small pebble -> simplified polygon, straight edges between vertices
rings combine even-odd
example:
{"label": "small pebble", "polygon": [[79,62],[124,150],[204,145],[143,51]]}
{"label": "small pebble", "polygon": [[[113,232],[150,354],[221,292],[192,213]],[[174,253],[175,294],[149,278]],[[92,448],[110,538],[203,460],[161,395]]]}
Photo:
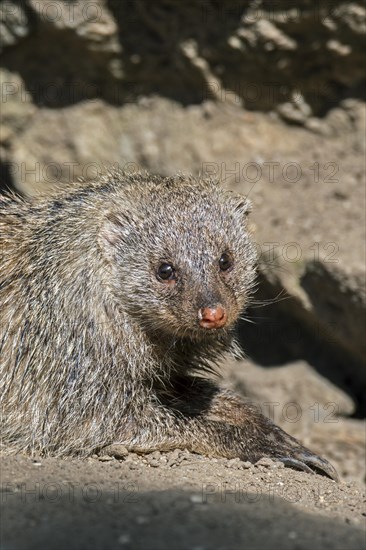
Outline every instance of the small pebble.
{"label": "small pebble", "polygon": [[107,454],[112,456],[116,458],[117,459],[122,459],[129,455],[128,449],[125,446],[116,444],[114,445],[112,444],[105,448],[104,450]]}
{"label": "small pebble", "polygon": [[136,518],[136,522],[139,526],[140,525],[148,524],[150,520],[149,519],[148,517],[144,516],[137,516]]}
{"label": "small pebble", "polygon": [[130,535],[126,534],[123,534],[118,537],[118,542],[119,544],[124,545],[130,543],[131,539]]}
{"label": "small pebble", "polygon": [[202,495],[196,494],[190,496],[190,501],[193,503],[202,504],[203,500],[202,499]]}
{"label": "small pebble", "polygon": [[274,467],[274,463],[272,459],[267,457],[264,457],[262,458],[256,462],[255,466],[262,466],[268,468],[272,468]]}
{"label": "small pebble", "polygon": [[114,457],[107,455],[101,455],[103,456],[98,456],[98,460],[102,462],[106,462],[114,460]]}

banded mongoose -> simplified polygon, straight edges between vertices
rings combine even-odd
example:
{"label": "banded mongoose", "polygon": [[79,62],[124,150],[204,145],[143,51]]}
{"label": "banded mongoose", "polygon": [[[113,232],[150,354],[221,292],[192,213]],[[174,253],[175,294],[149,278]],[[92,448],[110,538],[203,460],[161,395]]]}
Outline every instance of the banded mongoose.
{"label": "banded mongoose", "polygon": [[321,472],[336,479],[335,470],[328,462],[309,451],[238,396],[219,387],[207,374],[232,345],[235,321],[247,304],[254,286],[256,257],[247,226],[248,200],[224,190],[214,181],[182,176],[164,178],[142,174],[113,173],[93,183],[78,182],[38,198],[19,198],[14,195],[0,196],[0,290],[1,436],[3,449],[12,452],[24,451],[49,455],[89,455],[113,444],[120,444],[136,452],[164,451],[179,448],[207,455],[256,461],[262,457],[274,457],[295,468]]}

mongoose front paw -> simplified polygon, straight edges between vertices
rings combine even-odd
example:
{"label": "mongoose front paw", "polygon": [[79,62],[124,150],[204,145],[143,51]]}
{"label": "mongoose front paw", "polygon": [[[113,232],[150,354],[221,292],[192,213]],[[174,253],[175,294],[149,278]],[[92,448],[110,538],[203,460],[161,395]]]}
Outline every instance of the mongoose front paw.
{"label": "mongoose front paw", "polygon": [[263,456],[267,456],[279,460],[289,467],[299,470],[305,471],[309,473],[317,473],[328,477],[336,481],[339,479],[338,475],[334,467],[326,460],[315,454],[304,446],[296,439],[268,420],[262,417],[261,421],[264,423],[264,429],[262,435],[262,448]]}

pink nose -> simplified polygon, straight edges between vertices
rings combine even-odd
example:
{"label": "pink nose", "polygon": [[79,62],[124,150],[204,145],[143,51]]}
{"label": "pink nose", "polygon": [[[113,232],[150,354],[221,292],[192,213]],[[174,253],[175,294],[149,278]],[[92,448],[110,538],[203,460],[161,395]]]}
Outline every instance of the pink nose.
{"label": "pink nose", "polygon": [[227,314],[224,308],[220,305],[212,308],[210,307],[201,308],[198,312],[199,323],[201,327],[208,329],[219,328],[223,327],[226,323],[227,319]]}

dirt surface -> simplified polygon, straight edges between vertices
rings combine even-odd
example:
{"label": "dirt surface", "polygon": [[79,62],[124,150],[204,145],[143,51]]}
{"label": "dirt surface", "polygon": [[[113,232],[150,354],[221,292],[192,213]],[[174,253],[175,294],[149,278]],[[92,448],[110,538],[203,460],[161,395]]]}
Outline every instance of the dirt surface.
{"label": "dirt surface", "polygon": [[365,543],[365,499],[362,486],[354,482],[335,482],[323,477],[290,470],[265,458],[255,466],[238,460],[210,459],[182,451],[166,454],[154,453],[143,458],[130,453],[121,461],[108,456],[84,460],[36,459],[22,457],[1,459],[2,495],[3,508],[2,543],[3,550],[47,548],[51,550],[76,549],[112,549],[119,548],[149,550],[194,549],[237,550],[242,548],[255,549],[316,549],[363,550]]}

